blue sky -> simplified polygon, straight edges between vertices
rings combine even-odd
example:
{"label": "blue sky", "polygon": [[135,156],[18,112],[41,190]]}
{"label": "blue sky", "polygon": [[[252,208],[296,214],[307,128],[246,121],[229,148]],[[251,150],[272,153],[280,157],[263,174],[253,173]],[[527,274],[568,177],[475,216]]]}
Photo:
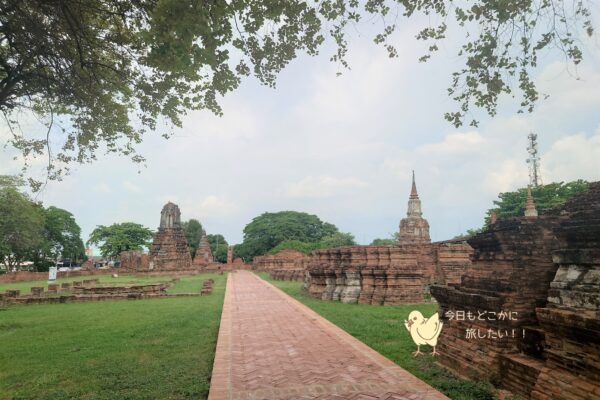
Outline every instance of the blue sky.
{"label": "blue sky", "polygon": [[[383,49],[371,43],[368,35],[354,35],[350,43],[350,70],[337,77],[338,66],[329,62],[326,48],[319,57],[298,57],[279,77],[276,90],[264,87],[251,78],[222,100],[224,117],[216,117],[207,112],[193,112],[184,118],[184,124],[169,141],[151,133],[138,149],[147,158],[147,167],[140,168],[124,158],[100,155],[95,164],[77,166],[62,182],[50,182],[37,199],[72,212],[82,228],[85,241],[95,226],[130,221],[157,229],[162,206],[169,200],[179,204],[183,219],[197,218],[209,233],[222,233],[230,243],[241,243],[244,226],[261,213],[289,210],[308,211],[354,235],[359,243],[368,244],[376,237],[390,237],[406,213],[411,174],[414,169],[425,218],[430,222],[432,240],[444,240],[481,225],[486,211],[499,192],[514,190],[527,184],[527,135],[532,131],[538,134],[543,179],[545,183],[578,179],[600,180],[600,53],[596,37],[586,42],[585,61],[575,70],[555,54],[544,58],[535,74],[540,91],[551,95],[531,114],[516,114],[517,102],[504,98],[497,116],[492,119],[479,113],[480,127],[456,129],[443,120],[443,113],[457,107],[446,95],[451,73],[460,66],[452,39],[444,44],[439,54],[426,64],[416,61],[426,47],[415,40],[413,23],[394,37],[401,57],[390,60]],[[11,160],[11,149],[0,152],[0,174],[18,172],[19,165]],[[0,135],[7,135],[6,128],[1,127]]]}

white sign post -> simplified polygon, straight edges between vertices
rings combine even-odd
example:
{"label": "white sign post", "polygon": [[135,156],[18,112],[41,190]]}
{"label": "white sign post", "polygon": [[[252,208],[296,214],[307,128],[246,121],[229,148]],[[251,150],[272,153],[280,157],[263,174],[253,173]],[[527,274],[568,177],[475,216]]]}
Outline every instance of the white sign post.
{"label": "white sign post", "polygon": [[58,268],[55,266],[49,268],[49,279],[48,277],[49,282],[54,282],[57,278],[57,272]]}

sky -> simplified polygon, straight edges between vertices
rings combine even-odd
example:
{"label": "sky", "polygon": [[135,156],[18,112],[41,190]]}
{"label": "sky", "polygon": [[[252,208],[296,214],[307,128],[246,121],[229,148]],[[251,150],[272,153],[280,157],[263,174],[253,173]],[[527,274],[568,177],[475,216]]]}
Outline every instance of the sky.
{"label": "sky", "polygon": [[[531,114],[516,114],[518,101],[504,98],[494,119],[479,113],[480,127],[455,128],[443,119],[443,114],[457,107],[446,94],[452,72],[461,66],[456,54],[457,37],[442,43],[441,50],[429,63],[417,62],[427,46],[414,40],[417,24],[409,23],[393,37],[400,56],[391,60],[383,48],[373,44],[367,34],[354,33],[350,41],[349,72],[331,63],[326,47],[318,57],[299,56],[279,76],[276,89],[264,87],[251,77],[221,101],[225,115],[219,118],[206,111],[190,112],[183,120],[183,126],[167,141],[158,132],[148,135],[137,150],[147,158],[146,167],[141,167],[124,158],[99,154],[96,163],[72,166],[72,173],[59,182],[50,182],[37,197],[46,207],[52,205],[71,211],[81,228],[84,242],[96,226],[132,221],[157,230],[162,208],[169,200],[179,205],[183,220],[198,219],[209,233],[222,234],[230,244],[242,243],[244,226],[261,213],[291,210],[311,213],[353,235],[359,244],[369,244],[374,238],[388,238],[398,230],[399,221],[405,217],[413,169],[425,219],[429,221],[432,241],[446,240],[483,224],[484,216],[500,192],[515,190],[528,185],[527,134],[537,133],[543,183],[581,179],[600,181],[600,47],[597,37],[585,42],[584,61],[575,69],[556,54],[542,58],[534,79],[540,91],[551,95]],[[12,161],[13,151],[9,147],[0,151],[0,175],[18,172],[20,165]],[[8,135],[5,125],[1,127],[0,137]]]}

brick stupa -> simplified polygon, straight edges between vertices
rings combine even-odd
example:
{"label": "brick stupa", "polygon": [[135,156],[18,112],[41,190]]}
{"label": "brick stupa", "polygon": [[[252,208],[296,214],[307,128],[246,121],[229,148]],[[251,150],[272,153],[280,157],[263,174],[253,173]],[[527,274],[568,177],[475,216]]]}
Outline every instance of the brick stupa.
{"label": "brick stupa", "polygon": [[207,265],[213,262],[214,260],[210,246],[205,232],[203,232],[202,236],[199,243],[194,259],[194,265]]}
{"label": "brick stupa", "polygon": [[401,220],[399,226],[399,245],[431,244],[429,232],[429,224],[427,220],[422,217],[421,203],[417,191],[415,181],[414,170],[412,176],[412,186],[409,198],[408,205],[407,217]]}
{"label": "brick stupa", "polygon": [[183,270],[192,268],[192,261],[183,229],[181,225],[181,215],[179,207],[171,202],[169,202],[162,208],[160,224],[158,231],[155,235],[154,240],[150,249],[150,269],[161,271],[162,270]]}

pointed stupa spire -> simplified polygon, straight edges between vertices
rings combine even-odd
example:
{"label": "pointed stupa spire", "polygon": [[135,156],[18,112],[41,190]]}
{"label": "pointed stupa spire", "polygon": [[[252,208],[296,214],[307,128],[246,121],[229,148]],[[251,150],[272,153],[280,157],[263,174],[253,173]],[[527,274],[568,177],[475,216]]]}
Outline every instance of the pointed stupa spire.
{"label": "pointed stupa spire", "polygon": [[529,185],[528,188],[527,192],[527,196],[525,206],[525,210],[524,215],[527,217],[536,217],[538,216],[538,212],[535,206],[531,190],[531,185]]}
{"label": "pointed stupa spire", "polygon": [[426,219],[422,218],[421,201],[419,198],[416,186],[414,170],[412,173],[412,185],[408,203],[407,217],[400,221],[399,230],[399,245],[426,244],[431,242],[429,234],[429,225]]}
{"label": "pointed stupa spire", "polygon": [[411,192],[409,197],[408,206],[407,217],[421,217],[422,215],[421,204],[416,187],[414,171],[413,169],[412,174],[412,183]]}
{"label": "pointed stupa spire", "polygon": [[414,170],[412,170],[412,186],[410,196],[411,200],[413,198],[417,198],[418,200],[418,193],[416,187]]}

